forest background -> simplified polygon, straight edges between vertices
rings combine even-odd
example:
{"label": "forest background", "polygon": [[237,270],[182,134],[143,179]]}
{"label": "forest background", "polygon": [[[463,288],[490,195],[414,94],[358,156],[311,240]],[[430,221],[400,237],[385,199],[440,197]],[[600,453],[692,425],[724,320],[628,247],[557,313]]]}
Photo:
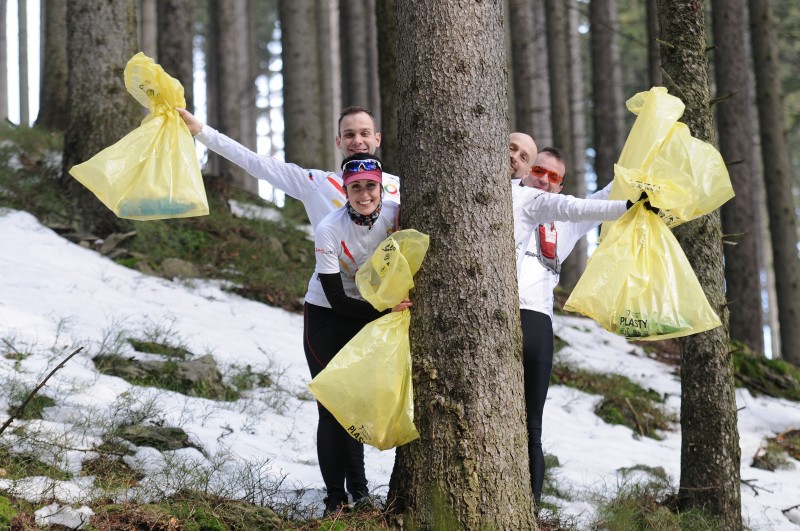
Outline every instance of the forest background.
{"label": "forest background", "polygon": [[[55,0],[41,3],[41,41],[38,127],[64,132],[64,169],[84,160],[132,129],[141,117],[141,110],[120,90],[121,66],[135,51],[144,50],[185,85],[188,108],[203,109],[206,121],[243,143],[307,167],[335,168],[337,156],[332,144],[339,108],[354,103],[373,108],[384,135],[381,154],[389,171],[403,175],[410,191],[415,190],[419,151],[409,149],[435,125],[457,176],[498,162],[508,130],[531,132],[541,146],[553,144],[565,150],[571,170],[565,191],[579,197],[609,181],[633,116],[624,109],[625,99],[652,86],[664,85],[688,104],[685,119],[696,136],[719,144],[738,196],[721,210],[721,233],[716,213],[705,227],[676,230],[714,307],[729,314],[730,324],[714,341],[734,340],[758,357],[768,355],[797,364],[800,360],[800,289],[797,240],[798,138],[797,25],[790,22],[797,9],[788,2],[711,2],[515,1],[487,3],[486,11],[456,2],[439,5],[424,1],[268,2],[117,1],[105,3]],[[429,21],[428,12],[436,13],[453,28],[479,28],[454,57],[441,35],[432,31],[426,48],[441,55],[445,73],[474,82],[443,100],[419,79],[428,55],[408,55],[415,50],[405,39]],[[129,232],[131,225],[110,215],[68,177],[64,179],[66,211],[61,220],[98,239]],[[501,65],[490,73],[503,73],[503,87],[474,105],[472,129],[459,123],[458,105],[496,81],[472,72],[485,59],[496,59],[488,33],[505,34]],[[238,190],[255,193],[255,181],[211,155],[204,169],[209,194],[223,198]],[[25,32],[19,32],[19,121],[31,124]],[[567,290],[579,277],[588,254],[584,243],[565,266],[561,282]],[[706,351],[718,362],[721,348],[696,340],[681,343],[684,355]],[[410,192],[403,211],[423,229],[430,223]],[[0,114],[9,115],[8,80],[0,76]],[[484,115],[505,119],[508,128],[479,130]],[[206,94],[193,93],[197,74],[204,75]],[[17,9],[18,27],[27,28],[27,9]],[[438,159],[427,163],[444,174],[451,168]],[[298,205],[287,200],[284,214],[297,217]],[[439,107],[423,107],[426,87]],[[695,25],[683,29],[674,16],[679,13]],[[420,305],[418,324],[426,324],[426,307]],[[724,246],[724,282],[713,276],[720,271]],[[502,193],[475,198],[482,205]],[[482,266],[466,264],[470,276]],[[432,77],[445,86],[449,75]],[[0,60],[11,61],[4,45]],[[476,181],[460,180],[466,189]],[[690,61],[681,55],[691,47]],[[464,141],[484,139],[470,147]],[[486,147],[486,159],[475,152]],[[480,205],[470,212],[480,218]]]}

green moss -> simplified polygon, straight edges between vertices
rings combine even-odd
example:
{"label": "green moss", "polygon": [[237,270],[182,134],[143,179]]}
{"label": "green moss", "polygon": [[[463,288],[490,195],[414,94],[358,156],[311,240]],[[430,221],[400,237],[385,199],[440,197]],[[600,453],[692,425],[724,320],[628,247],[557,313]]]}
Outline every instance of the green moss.
{"label": "green moss", "polygon": [[48,407],[56,406],[56,402],[52,398],[42,395],[37,394],[30,400],[17,418],[23,420],[42,419],[43,410]]}
{"label": "green moss", "polygon": [[133,338],[128,338],[127,341],[133,348],[139,352],[148,353],[164,356],[170,358],[176,358],[181,360],[185,360],[192,357],[192,353],[182,346],[174,346],[167,343],[140,340]]}
{"label": "green moss", "polygon": [[13,518],[17,515],[17,511],[12,506],[10,502],[6,497],[0,496],[0,529],[9,529],[11,526],[11,522]]}
{"label": "green moss", "polygon": [[46,464],[33,455],[26,453],[13,453],[4,447],[0,447],[0,467],[4,469],[5,473],[4,478],[13,480],[33,476],[45,476],[55,480],[68,480],[72,478],[71,474],[60,469],[52,465]]}
{"label": "green moss", "polygon": [[735,341],[732,345],[732,353],[737,385],[745,387],[755,395],[766,395],[800,402],[800,368],[779,359],[772,360],[754,355],[747,347]]}

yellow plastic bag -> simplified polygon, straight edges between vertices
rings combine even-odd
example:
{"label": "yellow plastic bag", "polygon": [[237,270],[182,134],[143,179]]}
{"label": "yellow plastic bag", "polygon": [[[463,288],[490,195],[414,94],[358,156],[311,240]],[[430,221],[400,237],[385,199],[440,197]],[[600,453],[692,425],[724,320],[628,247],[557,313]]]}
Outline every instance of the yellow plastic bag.
{"label": "yellow plastic bag", "polygon": [[[367,324],[333,359],[312,381],[308,387],[317,399],[355,439],[383,450],[404,444],[420,437],[413,423],[413,389],[411,377],[411,360],[408,336],[411,313],[405,311],[387,314]],[[386,309],[398,304],[414,285],[412,276],[420,267],[428,247],[429,237],[412,229],[397,232],[385,239],[356,275],[356,282],[363,297],[378,309]]]}
{"label": "yellow plastic bag", "polygon": [[721,325],[719,318],[710,306],[700,285],[682,249],[668,227],[652,212],[647,210],[642,203],[638,203],[622,216],[610,229],[603,242],[590,258],[586,269],[565,305],[565,309],[580,312],[594,319],[606,329],[629,338],[652,340],[684,336],[705,331]]}
{"label": "yellow plastic bag", "polygon": [[[615,177],[610,198],[636,201],[643,191],[647,192],[652,204],[660,209],[660,217],[670,228],[713,211],[734,196],[730,178],[720,153],[711,145],[693,137],[686,125],[678,121],[684,110],[684,105],[679,98],[669,95],[664,87],[654,87],[649,91],[640,93],[628,100],[627,105],[630,110],[638,115],[615,167]],[[607,230],[615,222],[606,222],[603,227],[603,236]]]}
{"label": "yellow plastic bag", "polygon": [[119,217],[138,220],[174,218],[208,215],[208,204],[192,137],[186,125],[173,108],[186,106],[182,85],[141,52],[129,61],[124,72],[126,88],[132,96],[150,111],[138,128],[85,162],[72,167],[69,173],[95,194],[99,200]]}

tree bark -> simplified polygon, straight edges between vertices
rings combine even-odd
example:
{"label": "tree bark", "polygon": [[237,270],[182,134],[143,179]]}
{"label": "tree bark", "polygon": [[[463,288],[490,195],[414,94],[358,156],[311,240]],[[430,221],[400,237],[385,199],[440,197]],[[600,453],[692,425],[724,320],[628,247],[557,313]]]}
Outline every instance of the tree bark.
{"label": "tree bark", "polygon": [[90,0],[67,0],[67,55],[69,118],[64,140],[63,177],[66,200],[76,217],[74,221],[81,228],[101,237],[130,228],[130,222],[118,218],[87,189],[67,173],[73,165],[86,161],[103,149],[113,144],[138,126],[143,116],[143,108],[127,91],[124,84],[124,68],[136,51],[136,0],[110,0],[100,3]]}
{"label": "tree bark", "polygon": [[[398,0],[398,44],[400,152],[403,171],[403,223],[430,235],[431,245],[423,267],[417,275],[410,336],[414,371],[415,420],[421,439],[399,448],[390,484],[389,503],[415,529],[536,529],[527,460],[520,346],[519,312],[516,297],[507,297],[517,289],[513,263],[511,198],[508,180],[506,79],[502,4],[498,2],[466,2],[454,0]],[[459,182],[459,193],[453,193],[453,175]]]}
{"label": "tree bark", "polygon": [[511,69],[511,77],[513,81],[513,113],[512,122],[514,131],[522,132],[535,137],[536,126],[535,121],[535,109],[541,95],[534,92],[534,78],[536,74],[536,56],[539,52],[535,47],[533,36],[535,35],[533,4],[530,0],[508,0],[508,18],[510,29]]}
{"label": "tree bark", "polygon": [[341,65],[343,74],[341,80],[342,107],[353,105],[365,107],[370,106],[369,81],[371,74],[370,70],[368,29],[369,19],[366,0],[345,0],[340,3],[340,21]]}
{"label": "tree bark", "polygon": [[67,126],[68,117],[67,108],[67,63],[66,0],[50,0],[41,3],[41,17],[43,26],[41,47],[42,51],[42,63],[40,79],[39,110],[35,125],[52,130],[64,131]]}
{"label": "tree bark", "polygon": [[534,17],[534,34],[532,39],[534,43],[536,67],[532,87],[533,92],[538,95],[537,103],[534,112],[534,118],[535,134],[531,135],[535,138],[538,147],[554,146],[551,111],[549,54],[548,37],[544,0],[532,0]]}
{"label": "tree bark", "polygon": [[193,59],[194,17],[195,0],[160,0],[158,4],[157,18],[158,22],[158,29],[157,40],[159,63],[167,73],[178,80],[183,86],[187,109],[194,113],[194,95],[193,86],[194,82]]}
{"label": "tree bark", "polygon": [[800,259],[798,255],[797,217],[793,195],[793,177],[790,163],[783,103],[783,92],[779,75],[778,51],[774,17],[769,0],[751,0],[749,4],[750,12],[751,34],[756,83],[756,97],[758,110],[768,216],[772,247],[779,316],[780,340],[780,351],[783,359],[800,366]]}
{"label": "tree bark", "polygon": [[723,228],[727,239],[736,245],[724,245],[726,293],[730,315],[731,338],[743,342],[757,355],[763,356],[764,350],[759,257],[757,241],[761,233],[761,219],[754,189],[763,185],[754,167],[753,130],[748,73],[747,50],[745,40],[745,8],[743,0],[712,0],[712,18],[715,49],[715,74],[718,97],[726,99],[717,105],[717,113],[720,151],[726,162],[736,196],[721,208]]}
{"label": "tree bark", "polygon": [[619,158],[625,139],[623,114],[625,110],[622,89],[621,60],[618,38],[619,27],[615,0],[592,0],[589,4],[593,107],[592,111],[593,141],[595,153],[594,168],[597,179],[597,190],[601,189],[614,179],[614,165]]}
{"label": "tree bark", "polygon": [[5,122],[8,118],[8,77],[7,73],[8,61],[6,19],[7,21],[7,0],[0,0],[0,122]]}
{"label": "tree bark", "polygon": [[27,3],[24,1],[18,1],[18,53],[19,75],[19,92],[20,126],[30,127],[29,92],[28,67],[28,48],[27,25]]}
{"label": "tree bark", "polygon": [[149,57],[153,59],[156,63],[160,63],[159,51],[157,47],[157,35],[158,31],[157,16],[157,0],[139,0],[139,9],[137,18],[138,26],[138,35],[139,49]]}
{"label": "tree bark", "polygon": [[660,46],[658,41],[659,35],[659,27],[657,5],[657,0],[644,0],[646,1],[647,51],[647,55],[649,83],[651,87],[663,85],[661,70]]}
{"label": "tree bark", "polygon": [[381,143],[380,154],[384,169],[390,173],[398,174],[400,170],[399,161],[397,99],[397,39],[396,0],[385,0],[376,2],[376,14],[378,33],[378,48],[379,56],[378,69],[380,81],[381,121]]}
{"label": "tree bark", "polygon": [[[712,330],[680,339],[682,356],[681,369],[682,396],[681,401],[681,471],[679,497],[683,508],[701,508],[718,519],[723,529],[742,529],[740,487],[740,453],[732,359],[729,353],[728,316],[723,294],[724,279],[721,225],[719,210],[678,227],[675,233],[711,305],[724,324]],[[670,45],[661,47],[661,57],[668,89],[685,103],[684,121],[696,138],[714,144],[713,122],[710,106],[708,63],[706,56],[705,28],[703,3],[696,0],[658,0],[659,22],[663,38]]]}

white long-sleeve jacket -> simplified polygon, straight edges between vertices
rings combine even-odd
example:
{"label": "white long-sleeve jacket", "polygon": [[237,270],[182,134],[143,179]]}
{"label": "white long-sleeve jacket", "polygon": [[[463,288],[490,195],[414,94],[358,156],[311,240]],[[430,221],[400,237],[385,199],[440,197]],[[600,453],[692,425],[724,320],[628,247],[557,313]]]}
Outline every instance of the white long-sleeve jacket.
{"label": "white long-sleeve jacket", "polygon": [[520,187],[520,180],[513,180],[515,236],[517,268],[520,308],[539,312],[553,317],[553,292],[559,280],[559,274],[547,268],[540,263],[538,256],[540,251],[534,234],[540,224],[554,222],[557,238],[557,257],[559,266],[572,250],[580,238],[603,221],[616,219],[626,211],[627,206],[625,201],[609,201],[610,185],[586,199],[578,199],[574,197],[555,194],[528,187]]}
{"label": "white long-sleeve jacket", "polygon": [[[263,180],[303,203],[312,226],[314,230],[325,216],[344,205],[345,201],[341,172],[331,172],[314,169],[305,169],[295,164],[287,163],[268,156],[258,155],[238,142],[207,125],[194,137],[211,150],[242,168],[253,177]],[[400,203],[400,185],[398,177],[387,173],[383,173],[384,200]]]}

